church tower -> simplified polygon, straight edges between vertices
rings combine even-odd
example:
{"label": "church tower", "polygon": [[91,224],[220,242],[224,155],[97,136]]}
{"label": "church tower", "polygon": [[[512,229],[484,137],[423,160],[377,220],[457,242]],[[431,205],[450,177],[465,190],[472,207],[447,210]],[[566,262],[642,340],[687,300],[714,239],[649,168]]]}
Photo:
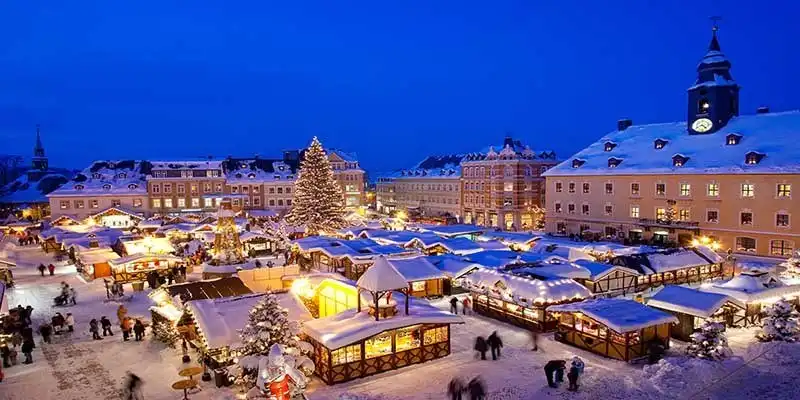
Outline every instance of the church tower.
{"label": "church tower", "polygon": [[40,125],[36,124],[36,141],[34,149],[34,154],[32,160],[32,169],[39,171],[46,171],[48,168],[48,160],[45,155],[45,151],[41,141],[40,130]]}
{"label": "church tower", "polygon": [[689,134],[705,134],[715,132],[727,124],[730,119],[739,114],[739,87],[730,74],[731,64],[721,50],[717,35],[718,27],[715,23],[712,32],[712,38],[707,52],[697,67],[697,78],[695,84],[688,89],[688,112],[687,125]]}

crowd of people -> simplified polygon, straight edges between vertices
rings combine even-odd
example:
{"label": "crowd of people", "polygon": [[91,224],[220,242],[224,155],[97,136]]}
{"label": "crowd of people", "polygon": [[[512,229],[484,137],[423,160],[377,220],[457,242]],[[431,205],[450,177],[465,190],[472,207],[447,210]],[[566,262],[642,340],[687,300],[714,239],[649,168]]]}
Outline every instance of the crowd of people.
{"label": "crowd of people", "polygon": [[65,282],[63,280],[61,283],[61,290],[60,295],[54,298],[54,303],[56,306],[75,305],[77,304],[77,293],[75,289]]}
{"label": "crowd of people", "polygon": [[21,246],[37,245],[41,242],[38,234],[35,234],[26,232],[22,232],[16,236],[18,245]]}
{"label": "crowd of people", "polygon": [[170,285],[174,283],[181,283],[186,281],[187,267],[183,264],[175,265],[168,269],[165,274],[161,274],[156,270],[150,271],[147,275],[147,280],[149,288],[155,289],[164,284]]}
{"label": "crowd of people", "polygon": [[55,271],[55,267],[52,263],[46,266],[44,264],[40,264],[37,268],[43,278],[45,275],[45,270],[49,271],[49,276],[53,276]]}
{"label": "crowd of people", "polygon": [[33,307],[29,306],[25,307],[19,306],[10,310],[7,318],[5,318],[2,331],[11,339],[0,342],[0,355],[2,355],[3,368],[8,368],[19,363],[18,358],[20,352],[25,356],[24,364],[29,364],[33,362],[32,353],[35,346],[31,316],[33,312]]}

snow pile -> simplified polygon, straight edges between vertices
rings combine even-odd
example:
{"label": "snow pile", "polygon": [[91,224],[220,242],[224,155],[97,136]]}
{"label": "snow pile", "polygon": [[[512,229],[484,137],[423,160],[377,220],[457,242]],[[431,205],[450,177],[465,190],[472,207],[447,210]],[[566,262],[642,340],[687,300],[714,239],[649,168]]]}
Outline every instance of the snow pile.
{"label": "snow pile", "polygon": [[686,398],[691,393],[713,382],[719,377],[726,375],[728,371],[743,364],[742,360],[737,358],[720,363],[694,358],[666,358],[661,360],[656,364],[644,366],[642,372],[643,386],[651,386],[654,391],[665,397],[680,398]]}
{"label": "snow pile", "polygon": [[774,365],[781,366],[796,366],[800,357],[800,343],[782,342],[755,342],[748,346],[743,357],[748,360],[762,359]]}
{"label": "snow pile", "polygon": [[779,341],[794,342],[800,339],[800,322],[799,320],[800,314],[795,310],[793,305],[784,299],[780,299],[769,307],[764,311],[766,315],[762,321],[762,331],[756,335],[759,340],[764,341]]}

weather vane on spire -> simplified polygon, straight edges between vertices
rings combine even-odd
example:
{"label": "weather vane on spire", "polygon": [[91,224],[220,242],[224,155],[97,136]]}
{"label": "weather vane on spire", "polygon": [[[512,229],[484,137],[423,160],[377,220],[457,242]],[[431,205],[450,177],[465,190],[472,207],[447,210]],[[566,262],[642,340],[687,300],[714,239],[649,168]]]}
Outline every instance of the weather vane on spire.
{"label": "weather vane on spire", "polygon": [[718,22],[723,19],[722,18],[721,16],[712,16],[709,18],[712,22],[712,31],[716,32],[717,31],[719,30],[719,26]]}

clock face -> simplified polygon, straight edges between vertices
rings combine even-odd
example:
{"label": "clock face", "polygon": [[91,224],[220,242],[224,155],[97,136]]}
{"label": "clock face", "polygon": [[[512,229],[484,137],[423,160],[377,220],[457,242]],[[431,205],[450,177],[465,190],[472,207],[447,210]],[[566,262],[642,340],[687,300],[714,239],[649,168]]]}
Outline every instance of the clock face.
{"label": "clock face", "polygon": [[706,118],[701,118],[694,121],[691,127],[694,131],[701,133],[706,132],[713,128],[713,123],[710,119]]}

